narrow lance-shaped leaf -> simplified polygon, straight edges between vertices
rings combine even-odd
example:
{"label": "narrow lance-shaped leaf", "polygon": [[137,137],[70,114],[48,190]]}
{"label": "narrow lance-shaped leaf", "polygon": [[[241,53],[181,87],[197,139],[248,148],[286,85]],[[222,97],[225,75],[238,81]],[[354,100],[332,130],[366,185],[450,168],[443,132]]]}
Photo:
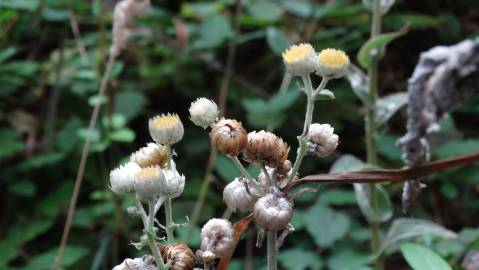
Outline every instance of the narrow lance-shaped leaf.
{"label": "narrow lance-shaped leaf", "polygon": [[442,258],[436,253],[427,247],[421,245],[410,243],[406,243],[401,246],[401,251],[406,260],[411,267],[415,270],[452,270],[451,266]]}

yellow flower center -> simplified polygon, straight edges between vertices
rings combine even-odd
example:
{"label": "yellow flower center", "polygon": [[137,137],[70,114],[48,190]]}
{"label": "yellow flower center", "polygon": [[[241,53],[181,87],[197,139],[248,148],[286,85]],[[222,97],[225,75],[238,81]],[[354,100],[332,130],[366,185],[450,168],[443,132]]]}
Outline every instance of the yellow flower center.
{"label": "yellow flower center", "polygon": [[170,127],[177,125],[180,121],[177,115],[172,115],[168,114],[168,115],[157,116],[150,120],[152,125],[157,128]]}
{"label": "yellow flower center", "polygon": [[304,59],[313,52],[314,54],[314,50],[313,47],[309,44],[303,44],[305,43],[298,45],[294,45],[282,54],[283,59],[288,63],[300,61]]}
{"label": "yellow flower center", "polygon": [[321,51],[319,55],[319,63],[322,65],[327,66],[340,67],[349,64],[349,57],[343,51],[329,48]]}

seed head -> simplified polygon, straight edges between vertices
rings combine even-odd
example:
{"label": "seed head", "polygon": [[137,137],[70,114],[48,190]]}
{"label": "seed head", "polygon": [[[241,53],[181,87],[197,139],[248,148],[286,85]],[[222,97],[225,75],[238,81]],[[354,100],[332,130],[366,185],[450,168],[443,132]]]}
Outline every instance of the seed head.
{"label": "seed head", "polygon": [[145,269],[143,268],[147,266],[142,258],[137,258],[133,259],[127,258],[119,265],[115,266],[112,270],[120,270],[139,269]]}
{"label": "seed head", "polygon": [[320,76],[331,79],[343,77],[347,71],[350,62],[349,58],[344,51],[329,48],[321,51],[318,56],[318,61],[319,65],[317,65],[317,72]]}
{"label": "seed head", "polygon": [[129,162],[127,164],[121,165],[110,172],[110,180],[111,190],[115,193],[119,195],[132,191],[134,186],[135,179],[136,173],[140,171],[141,167],[136,164],[137,163]]}
{"label": "seed head", "polygon": [[213,125],[217,118],[219,113],[218,107],[214,101],[202,97],[192,102],[189,109],[191,121],[196,125],[204,128],[205,130],[209,126]]}
{"label": "seed head", "polygon": [[[223,199],[229,209],[233,212],[239,211],[244,212],[252,211],[255,203],[257,199],[257,197],[250,195],[246,189],[245,182],[241,181],[240,178],[236,178],[235,180],[231,182],[224,188],[223,193]],[[249,185],[248,189],[252,195],[258,194],[258,191]]]}
{"label": "seed head", "polygon": [[292,217],[293,213],[292,203],[281,195],[269,193],[259,199],[256,203],[254,207],[254,217],[256,222],[262,227],[267,230],[277,231],[283,229],[290,221]]}
{"label": "seed head", "polygon": [[160,167],[158,166],[152,166],[150,167],[144,168],[137,172],[135,182],[135,190],[138,196],[142,198],[151,198],[159,194],[162,190],[163,186],[165,182],[165,177]]}
{"label": "seed head", "polygon": [[165,145],[171,145],[178,142],[182,139],[184,132],[184,128],[182,123],[178,115],[169,113],[166,115],[156,116],[149,120],[149,130],[150,134],[154,141],[160,144]]}
{"label": "seed head", "polygon": [[157,165],[163,168],[166,166],[168,157],[167,151],[165,147],[159,144],[153,143],[148,143],[146,147],[141,148],[130,156],[130,161],[135,163],[144,168],[146,167],[153,166]]}
{"label": "seed head", "polygon": [[290,149],[287,143],[286,143],[280,138],[272,133],[262,130],[258,132],[250,132],[248,135],[248,142],[246,147],[243,151],[243,159],[251,163],[255,163],[264,164],[270,167],[274,168],[283,165],[287,158]]}
{"label": "seed head", "polygon": [[[288,179],[292,172],[292,166],[291,161],[287,160],[283,163],[283,165],[276,168],[271,168],[273,167],[266,166],[266,168],[270,177],[273,177],[273,180],[276,181],[276,186],[280,189],[284,188],[288,183]],[[262,183],[266,185],[268,184],[266,177],[263,171],[261,171],[258,175],[258,180]]]}
{"label": "seed head", "polygon": [[241,123],[233,119],[222,119],[214,124],[210,133],[210,137],[212,145],[222,153],[228,155],[233,156],[237,156],[240,151],[246,146],[247,142],[247,134]]}
{"label": "seed head", "polygon": [[317,64],[316,61],[316,53],[314,49],[311,45],[306,43],[303,43],[298,45],[293,45],[282,54],[283,61],[285,65],[287,72],[294,76],[298,76],[307,75],[311,73],[315,70]]}
{"label": "seed head", "polygon": [[234,230],[231,223],[227,220],[214,218],[209,220],[203,227],[201,231],[201,249],[203,252],[208,251],[212,252],[215,255],[220,258],[230,255],[234,246]]}
{"label": "seed head", "polygon": [[170,162],[170,168],[164,169],[163,172],[165,181],[162,184],[162,193],[166,195],[171,198],[175,198],[180,196],[183,192],[185,184],[185,177],[184,175],[180,175],[176,168],[175,162],[172,159]]}
{"label": "seed head", "polygon": [[191,270],[195,265],[195,255],[191,249],[187,245],[183,243],[173,243],[175,244],[170,244],[160,247],[160,251],[164,261],[170,264],[169,270]]}
{"label": "seed head", "polygon": [[310,125],[308,136],[308,153],[312,155],[316,155],[319,157],[325,157],[333,153],[337,147],[339,138],[338,135],[334,134],[334,128],[327,124],[321,124],[315,123]]}

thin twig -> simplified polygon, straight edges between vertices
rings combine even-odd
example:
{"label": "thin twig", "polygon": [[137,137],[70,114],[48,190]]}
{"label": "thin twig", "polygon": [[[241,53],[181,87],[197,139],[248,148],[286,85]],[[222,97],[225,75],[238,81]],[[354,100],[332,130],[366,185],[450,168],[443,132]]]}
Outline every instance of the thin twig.
{"label": "thin twig", "polygon": [[69,14],[69,20],[71,29],[74,36],[76,46],[84,63],[89,63],[88,54],[86,48],[83,43],[81,39],[81,35],[79,27],[78,21],[74,12],[74,11],[71,10]]}

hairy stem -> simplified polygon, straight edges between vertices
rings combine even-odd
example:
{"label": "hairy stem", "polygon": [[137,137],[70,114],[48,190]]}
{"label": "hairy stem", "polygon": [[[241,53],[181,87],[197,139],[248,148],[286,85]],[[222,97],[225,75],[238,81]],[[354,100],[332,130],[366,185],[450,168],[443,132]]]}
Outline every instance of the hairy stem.
{"label": "hairy stem", "polygon": [[256,182],[255,181],[251,175],[249,173],[244,167],[240,161],[237,156],[235,156],[233,157],[228,155],[228,157],[232,160],[234,164],[238,169],[240,172],[244,177],[252,182]]}
{"label": "hairy stem", "polygon": [[[368,164],[378,164],[376,145],[376,131],[377,127],[375,122],[378,78],[378,59],[377,55],[373,57],[371,65],[368,70],[369,78],[369,96],[372,105],[368,106],[366,118],[366,135],[367,157]],[[380,0],[374,0],[372,18],[371,33],[371,37],[374,37],[380,34],[381,28],[381,11]],[[371,240],[371,248],[373,254],[377,254],[380,248],[380,222],[375,220],[370,222]],[[374,212],[377,212],[378,205],[377,196],[377,189],[375,188],[375,184],[369,184],[370,195],[369,197],[370,205]],[[383,262],[381,257],[379,256],[375,259],[374,264],[376,269],[382,269]]]}
{"label": "hairy stem", "polygon": [[[157,245],[156,244],[155,236],[156,236],[154,229],[155,211],[155,203],[154,199],[150,199],[149,202],[149,214],[146,222],[144,221],[146,224],[145,230],[147,237],[147,243],[151,250],[156,262],[158,270],[165,270],[166,268]],[[137,205],[139,204],[141,207],[141,203],[137,198]]]}
{"label": "hairy stem", "polygon": [[171,198],[167,198],[164,203],[165,213],[166,222],[167,232],[167,239],[169,243],[173,243],[174,241],[174,225],[172,215],[172,200]]}
{"label": "hairy stem", "polygon": [[267,269],[270,270],[277,270],[277,258],[278,254],[277,243],[277,231],[267,231]]}

